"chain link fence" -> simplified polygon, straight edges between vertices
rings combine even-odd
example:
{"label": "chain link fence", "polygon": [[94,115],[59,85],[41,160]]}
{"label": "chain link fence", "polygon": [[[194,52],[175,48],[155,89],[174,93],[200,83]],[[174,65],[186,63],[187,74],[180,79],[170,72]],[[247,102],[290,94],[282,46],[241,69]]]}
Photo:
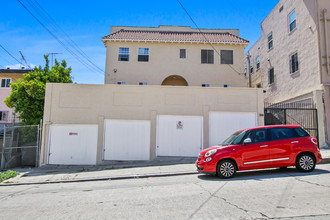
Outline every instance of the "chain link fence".
{"label": "chain link fence", "polygon": [[37,167],[39,163],[40,127],[39,125],[31,125],[23,126],[19,125],[5,124],[0,131],[0,151],[1,155],[0,159],[1,163],[1,169],[7,169],[17,167],[23,167],[28,166],[33,167]]}

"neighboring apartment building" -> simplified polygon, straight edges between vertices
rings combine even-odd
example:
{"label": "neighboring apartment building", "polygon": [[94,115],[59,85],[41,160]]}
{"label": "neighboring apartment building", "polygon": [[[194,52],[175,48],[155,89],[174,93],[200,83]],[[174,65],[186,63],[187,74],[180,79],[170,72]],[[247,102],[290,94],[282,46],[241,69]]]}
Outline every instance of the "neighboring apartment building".
{"label": "neighboring apartment building", "polygon": [[13,117],[13,109],[7,107],[3,100],[7,97],[8,97],[11,92],[10,83],[12,82],[17,83],[18,79],[23,78],[23,74],[26,73],[30,72],[32,70],[16,69],[0,69],[0,120],[0,128],[2,128],[4,124],[8,123],[12,123]]}
{"label": "neighboring apartment building", "polygon": [[280,0],[276,6],[264,20],[261,24],[261,37],[249,50],[245,55],[245,64],[246,72],[251,74],[251,83],[252,87],[263,87],[265,94],[265,102],[276,103],[299,103],[316,105],[318,110],[319,137],[320,145],[329,144],[330,130],[330,55],[330,13],[330,0]]}
{"label": "neighboring apartment building", "polygon": [[194,29],[184,26],[160,26],[156,28],[152,27],[134,27],[112,26],[110,35],[101,38],[106,48],[106,63],[105,84],[153,85],[201,86],[210,87],[246,87],[244,76],[244,50],[247,46],[249,42],[239,37],[239,31],[234,29],[227,30],[221,29]]}

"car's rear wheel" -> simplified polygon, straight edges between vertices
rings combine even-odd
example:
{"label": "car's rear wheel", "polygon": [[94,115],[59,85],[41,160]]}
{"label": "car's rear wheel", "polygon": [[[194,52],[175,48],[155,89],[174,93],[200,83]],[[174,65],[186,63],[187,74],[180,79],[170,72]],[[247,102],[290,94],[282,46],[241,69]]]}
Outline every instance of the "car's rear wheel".
{"label": "car's rear wheel", "polygon": [[296,165],[297,169],[303,172],[310,172],[314,170],[315,166],[316,165],[315,160],[313,156],[309,154],[302,154],[297,157]]}
{"label": "car's rear wheel", "polygon": [[233,177],[236,172],[236,165],[233,161],[229,160],[222,160],[217,166],[217,175],[222,178],[229,178]]}

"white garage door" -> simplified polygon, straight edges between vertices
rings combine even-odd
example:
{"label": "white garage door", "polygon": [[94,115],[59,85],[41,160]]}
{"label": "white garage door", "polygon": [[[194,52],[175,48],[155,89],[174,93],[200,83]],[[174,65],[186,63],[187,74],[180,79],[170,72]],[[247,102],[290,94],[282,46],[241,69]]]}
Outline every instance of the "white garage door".
{"label": "white garage door", "polygon": [[110,120],[105,120],[104,125],[104,160],[150,160],[150,121],[144,120],[112,120],[108,119]]}
{"label": "white garage door", "polygon": [[178,116],[160,115],[157,119],[157,156],[179,156],[196,157],[202,148],[203,138],[203,117],[197,116]]}
{"label": "white garage door", "polygon": [[77,165],[95,165],[96,163],[97,146],[98,126],[96,125],[50,125],[49,155],[48,162],[50,164]]}
{"label": "white garage door", "polygon": [[249,112],[210,112],[209,117],[209,141],[210,147],[221,143],[232,134],[236,131],[239,130],[258,126],[257,117],[257,113]]}

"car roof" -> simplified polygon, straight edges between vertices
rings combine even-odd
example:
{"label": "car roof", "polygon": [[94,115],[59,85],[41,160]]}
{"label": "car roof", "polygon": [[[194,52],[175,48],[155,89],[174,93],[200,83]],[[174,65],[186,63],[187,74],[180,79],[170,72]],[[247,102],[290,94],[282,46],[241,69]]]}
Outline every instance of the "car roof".
{"label": "car roof", "polygon": [[262,126],[245,129],[243,129],[240,131],[251,130],[258,129],[273,128],[281,128],[285,127],[288,128],[293,128],[302,127],[299,125],[271,125],[267,126]]}

